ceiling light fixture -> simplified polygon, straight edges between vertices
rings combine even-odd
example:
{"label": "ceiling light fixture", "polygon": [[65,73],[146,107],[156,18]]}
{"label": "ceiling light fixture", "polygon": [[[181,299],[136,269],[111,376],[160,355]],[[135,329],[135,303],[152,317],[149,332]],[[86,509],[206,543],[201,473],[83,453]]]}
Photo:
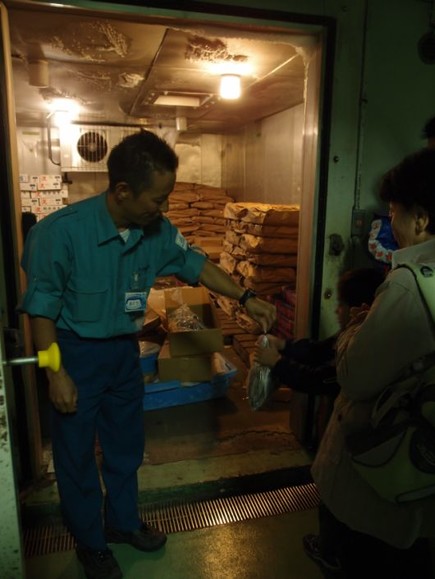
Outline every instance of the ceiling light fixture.
{"label": "ceiling light fixture", "polygon": [[66,98],[61,98],[59,99],[55,99],[50,105],[51,112],[47,115],[51,125],[54,126],[60,127],[64,125],[68,125],[78,117],[80,110],[80,106],[75,100]]}
{"label": "ceiling light fixture", "polygon": [[176,116],[176,130],[180,132],[185,131],[186,131],[187,127],[187,120],[185,116]]}
{"label": "ceiling light fixture", "polygon": [[220,94],[221,98],[228,100],[233,100],[238,99],[241,95],[241,79],[239,75],[231,74],[223,74],[220,78]]}

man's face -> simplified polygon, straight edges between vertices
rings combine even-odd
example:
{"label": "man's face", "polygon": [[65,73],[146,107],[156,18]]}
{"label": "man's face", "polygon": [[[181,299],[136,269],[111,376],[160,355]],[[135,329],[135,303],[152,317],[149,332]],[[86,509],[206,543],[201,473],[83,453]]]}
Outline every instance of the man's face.
{"label": "man's face", "polygon": [[153,174],[151,186],[138,195],[134,195],[130,189],[126,190],[122,200],[121,211],[121,216],[123,223],[126,227],[133,225],[145,227],[159,220],[164,212],[168,211],[168,198],[174,187],[175,181],[175,174],[170,171],[161,172],[154,170]]}

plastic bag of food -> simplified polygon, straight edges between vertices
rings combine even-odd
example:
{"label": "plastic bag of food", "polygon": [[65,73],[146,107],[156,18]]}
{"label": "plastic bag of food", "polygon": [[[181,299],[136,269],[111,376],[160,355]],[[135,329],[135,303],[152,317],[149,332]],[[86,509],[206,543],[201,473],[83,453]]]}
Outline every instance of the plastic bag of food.
{"label": "plastic bag of food", "polygon": [[[267,400],[271,394],[277,387],[277,381],[271,374],[271,368],[259,364],[252,359],[247,378],[247,392],[250,405],[253,410],[257,410],[261,408]],[[257,344],[264,348],[269,346],[267,335],[262,335],[257,339]]]}
{"label": "plastic bag of food", "polygon": [[169,331],[174,332],[188,331],[205,329],[204,325],[200,319],[191,309],[187,304],[183,304],[171,312],[168,317],[168,325]]}

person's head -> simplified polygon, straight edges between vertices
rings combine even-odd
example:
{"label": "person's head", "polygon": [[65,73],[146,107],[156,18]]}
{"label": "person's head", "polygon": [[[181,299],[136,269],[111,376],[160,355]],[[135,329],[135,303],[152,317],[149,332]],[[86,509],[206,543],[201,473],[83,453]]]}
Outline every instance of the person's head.
{"label": "person's head", "polygon": [[423,128],[422,135],[427,141],[427,146],[430,148],[435,148],[435,116],[431,118],[425,123],[425,124]]}
{"label": "person's head", "polygon": [[435,235],[435,149],[425,148],[404,158],[401,162],[386,173],[381,181],[380,197],[383,201],[389,203],[392,229],[396,241],[401,248],[411,246],[426,241]]}
{"label": "person's head", "polygon": [[340,329],[344,329],[350,318],[350,309],[353,307],[359,307],[364,304],[370,306],[374,300],[376,291],[379,286],[385,279],[385,274],[383,270],[374,268],[356,268],[344,272],[340,277],[337,286],[338,303],[336,311]]}
{"label": "person's head", "polygon": [[115,222],[118,227],[126,227],[132,225],[143,227],[159,219],[168,208],[168,197],[174,186],[178,164],[178,158],[173,149],[162,139],[150,131],[142,130],[125,138],[111,150],[107,163],[109,178],[109,209]]}

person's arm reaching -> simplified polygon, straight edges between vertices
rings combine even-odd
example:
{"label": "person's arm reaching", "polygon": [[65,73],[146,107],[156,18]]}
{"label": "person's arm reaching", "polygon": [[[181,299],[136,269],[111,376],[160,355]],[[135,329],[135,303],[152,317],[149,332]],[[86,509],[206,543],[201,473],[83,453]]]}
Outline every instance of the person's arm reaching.
{"label": "person's arm reaching", "polygon": [[339,390],[336,379],[336,372],[334,363],[336,335],[321,341],[305,339],[294,341],[281,339],[268,334],[269,345],[265,348],[257,344],[254,354],[254,359],[258,364],[271,368],[271,373],[278,383],[283,384],[294,390],[314,394],[323,394],[336,395]]}
{"label": "person's arm reaching", "polygon": [[[221,268],[216,265],[207,259],[204,264],[199,280],[202,284],[210,290],[225,296],[239,301],[245,291]],[[251,297],[245,301],[245,307],[249,316],[259,323],[264,332],[268,331],[276,321],[276,307],[272,304],[256,297]]]}
{"label": "person's arm reaching", "polygon": [[[76,411],[77,397],[77,391],[74,383],[61,364],[59,371],[55,372],[47,367],[46,371],[49,384],[49,398],[57,410],[62,413],[72,413]],[[30,317],[33,340],[37,351],[46,350],[52,343],[57,342],[56,329],[54,322],[51,319],[42,317]]]}

